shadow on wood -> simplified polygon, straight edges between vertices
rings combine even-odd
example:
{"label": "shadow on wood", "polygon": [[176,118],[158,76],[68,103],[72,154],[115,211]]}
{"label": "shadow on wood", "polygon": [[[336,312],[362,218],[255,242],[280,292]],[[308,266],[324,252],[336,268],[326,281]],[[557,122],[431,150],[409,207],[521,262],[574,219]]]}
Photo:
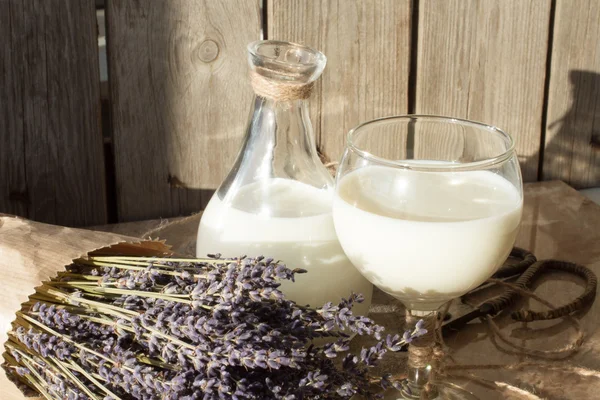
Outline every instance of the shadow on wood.
{"label": "shadow on wood", "polygon": [[107,223],[101,134],[99,123],[99,102],[98,61],[94,2],[90,0],[67,0],[52,2],[40,0],[0,0],[0,212],[15,214],[39,221],[70,226],[80,226]]}
{"label": "shadow on wood", "polygon": [[600,74],[595,72],[580,70],[570,70],[569,75],[571,105],[561,118],[554,121],[549,120],[544,157],[543,179],[560,179],[577,188],[582,188],[600,185]]}

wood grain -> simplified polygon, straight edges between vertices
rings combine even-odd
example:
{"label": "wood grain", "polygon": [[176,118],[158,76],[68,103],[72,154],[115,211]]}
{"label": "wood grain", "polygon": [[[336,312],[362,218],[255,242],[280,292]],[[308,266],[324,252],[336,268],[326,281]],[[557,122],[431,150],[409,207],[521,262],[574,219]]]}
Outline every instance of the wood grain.
{"label": "wood grain", "polygon": [[186,214],[201,210],[231,167],[244,135],[252,94],[247,75],[246,47],[249,42],[259,39],[260,31],[259,1],[236,0],[220,1],[114,0],[107,3],[107,41],[117,188],[118,217],[120,221],[126,221]]}
{"label": "wood grain", "polygon": [[[330,160],[338,160],[344,148],[346,133],[357,124],[374,118],[396,114],[406,114],[408,110],[408,82],[410,62],[411,0],[331,0],[315,1],[303,0],[269,0],[267,8],[268,39],[295,41],[321,50],[328,58],[327,66],[311,100],[311,116],[319,149]],[[377,145],[383,150],[392,144],[383,142]]]}
{"label": "wood grain", "polygon": [[23,84],[23,71],[21,67],[24,63],[24,52],[17,50],[23,41],[22,36],[25,30],[23,12],[23,4],[18,1],[0,2],[0,35],[3,39],[0,43],[0,99],[0,121],[1,125],[0,136],[1,143],[0,148],[0,212],[28,216],[28,201],[25,162],[25,153],[23,115]]}
{"label": "wood grain", "polygon": [[416,105],[416,113],[447,115],[480,121],[500,127],[512,135],[516,139],[524,180],[529,181],[537,180],[538,160],[544,102],[544,89],[550,8],[551,2],[547,0],[527,1],[513,0],[499,1],[477,0],[429,0],[420,2],[419,12]]}
{"label": "wood grain", "polygon": [[99,123],[99,80],[94,0],[63,0],[50,2],[41,0],[5,0],[0,3],[1,60],[0,65],[0,118],[3,122],[0,139],[0,211],[23,215],[35,220],[72,226],[106,223],[106,208],[102,141]]}
{"label": "wood grain", "polygon": [[596,0],[579,0],[571,2],[558,1],[556,6],[549,91],[547,120],[543,166],[543,179],[560,179],[577,188],[600,186],[600,2]]}

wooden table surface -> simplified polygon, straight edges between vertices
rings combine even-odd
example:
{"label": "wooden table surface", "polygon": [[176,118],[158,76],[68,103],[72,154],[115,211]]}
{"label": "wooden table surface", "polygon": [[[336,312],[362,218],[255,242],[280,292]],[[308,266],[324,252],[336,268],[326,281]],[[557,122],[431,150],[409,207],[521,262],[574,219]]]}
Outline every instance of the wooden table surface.
{"label": "wooden table surface", "polygon": [[[493,370],[470,370],[473,374],[486,379],[505,382],[529,391],[544,399],[591,399],[600,398],[600,372],[582,377],[566,367],[575,366],[600,371],[600,302],[595,302],[591,307],[580,314],[581,327],[585,333],[585,340],[577,353],[565,359],[557,360],[535,359],[519,354],[513,354],[492,344],[487,324],[476,320],[457,333],[445,339],[451,355],[457,364],[501,364],[512,365],[523,362],[547,363],[547,366],[531,366],[514,370],[504,368]],[[561,181],[525,184],[525,198],[523,218],[516,245],[532,251],[540,259],[558,259],[571,261],[587,266],[600,276],[600,207]],[[495,319],[505,335],[519,344],[531,348],[548,350],[561,348],[574,339],[575,331],[572,323],[565,319],[527,323],[513,322],[507,314]],[[170,224],[168,220],[158,220],[94,227],[94,229],[141,237],[149,232],[151,237],[165,239],[175,251],[184,254],[194,254],[197,226],[201,215],[195,215]],[[576,278],[562,273],[549,273],[535,286],[535,293],[556,305],[564,304],[581,294],[583,282]],[[370,315],[391,330],[401,330],[404,310],[401,304],[386,294],[376,290]],[[518,395],[501,394],[478,383],[470,382],[466,386],[480,398],[487,400],[512,398],[516,399],[525,398]],[[390,354],[382,368],[398,373],[404,366],[406,353]],[[545,308],[532,300],[523,300],[516,306],[540,310]],[[462,306],[458,300],[450,311],[455,311]],[[470,298],[471,303],[484,299]]]}

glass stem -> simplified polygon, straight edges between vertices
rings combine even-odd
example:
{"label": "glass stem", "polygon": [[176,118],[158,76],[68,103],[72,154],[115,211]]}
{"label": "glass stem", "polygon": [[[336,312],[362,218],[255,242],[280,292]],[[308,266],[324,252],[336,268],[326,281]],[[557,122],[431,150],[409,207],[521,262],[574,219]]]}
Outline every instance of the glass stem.
{"label": "glass stem", "polygon": [[422,319],[424,322],[423,328],[427,329],[427,333],[415,339],[409,344],[408,351],[408,373],[406,389],[402,390],[402,398],[407,399],[435,399],[438,395],[437,389],[432,383],[434,379],[435,370],[434,349],[436,337],[435,330],[438,317],[438,311],[428,312],[409,311],[406,316],[407,329],[412,330],[417,322]]}

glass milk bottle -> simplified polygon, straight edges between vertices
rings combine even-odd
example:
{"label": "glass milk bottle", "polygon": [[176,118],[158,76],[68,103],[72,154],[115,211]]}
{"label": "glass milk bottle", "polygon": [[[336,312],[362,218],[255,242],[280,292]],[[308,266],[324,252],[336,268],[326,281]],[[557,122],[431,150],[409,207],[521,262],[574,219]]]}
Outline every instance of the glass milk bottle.
{"label": "glass milk bottle", "polygon": [[296,283],[284,282],[281,288],[287,297],[299,303],[318,307],[329,301],[336,303],[343,297],[347,298],[353,291],[364,295],[366,301],[356,306],[355,312],[366,315],[371,300],[372,286],[355,268],[346,257],[337,239],[332,218],[333,179],[318,157],[312,131],[307,104],[314,82],[322,74],[327,58],[320,52],[298,44],[276,41],[257,41],[248,46],[251,82],[255,93],[254,106],[240,152],[229,174],[211,199],[202,216],[198,232],[196,253],[199,258],[209,253],[219,253],[227,257],[263,255],[281,260],[291,268],[305,268],[309,273],[297,275]]}

